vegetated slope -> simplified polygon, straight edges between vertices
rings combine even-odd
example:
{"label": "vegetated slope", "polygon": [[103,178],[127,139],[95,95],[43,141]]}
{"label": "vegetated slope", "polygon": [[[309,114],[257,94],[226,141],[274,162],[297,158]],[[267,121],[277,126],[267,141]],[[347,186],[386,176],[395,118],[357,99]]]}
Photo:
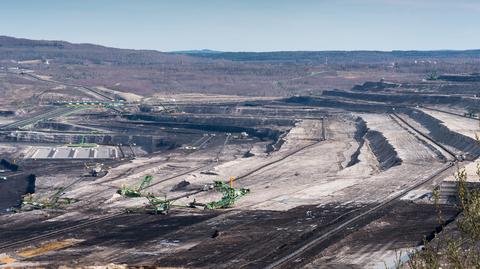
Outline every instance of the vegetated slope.
{"label": "vegetated slope", "polygon": [[460,59],[458,58],[470,59],[475,58],[480,60],[480,50],[466,50],[462,51],[444,50],[436,51],[289,51],[267,52],[221,52],[213,53],[201,51],[196,52],[192,51],[187,54],[203,58],[222,59],[238,61],[269,61],[292,62],[303,61],[324,63],[329,61],[333,61],[337,63],[367,62],[372,63],[388,63],[396,61],[409,60],[421,58],[436,59]]}
{"label": "vegetated slope", "polygon": [[3,36],[0,39],[0,66],[17,67],[33,70],[38,74],[51,76],[55,80],[91,86],[102,86],[115,90],[135,93],[148,96],[158,93],[164,94],[189,93],[225,94],[234,95],[267,96],[287,95],[288,91],[297,91],[307,87],[300,81],[288,85],[276,82],[286,79],[308,76],[316,68],[299,65],[283,65],[255,64],[199,58],[148,50],[135,50],[111,48],[89,44],[74,44],[62,41],[41,41],[15,38]]}
{"label": "vegetated slope", "polygon": [[55,61],[68,64],[82,64],[86,63],[105,64],[136,64],[143,65],[165,63],[178,63],[182,61],[195,62],[199,60],[186,56],[180,55],[173,55],[156,51],[148,50],[136,50],[111,48],[98,45],[88,44],[74,44],[63,41],[54,41],[38,40],[22,39],[5,36],[0,36],[0,60],[8,60],[12,59],[21,61],[25,60],[42,59],[55,59]]}
{"label": "vegetated slope", "polygon": [[221,94],[251,96],[289,96],[315,93],[330,89],[347,89],[367,81],[377,81],[383,78],[389,81],[411,82],[423,77],[434,69],[440,73],[471,72],[480,72],[480,51],[390,52],[368,51],[358,51],[294,52],[238,53],[199,51],[188,51],[183,53],[167,53],[150,50],[119,49],[89,44],[74,44],[62,41],[31,40],[0,36],[0,66],[18,67],[34,70],[37,74],[50,76],[54,79],[89,86],[101,86],[119,91],[130,92],[145,96],[151,96],[158,94],[162,96],[181,93]]}

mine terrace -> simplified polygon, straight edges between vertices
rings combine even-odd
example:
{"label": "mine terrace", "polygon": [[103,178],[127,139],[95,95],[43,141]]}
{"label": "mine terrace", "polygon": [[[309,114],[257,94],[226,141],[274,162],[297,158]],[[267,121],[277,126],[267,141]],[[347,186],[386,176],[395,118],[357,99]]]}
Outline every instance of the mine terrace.
{"label": "mine terrace", "polygon": [[[41,267],[97,265],[153,266],[187,268],[317,268],[321,265],[331,268],[382,268],[393,263],[398,250],[413,248],[439,230],[432,192],[438,187],[443,217],[451,223],[459,212],[454,203],[455,185],[451,178],[457,166],[471,166],[480,154],[480,145],[477,141],[480,78],[477,59],[466,53],[392,53],[308,54],[283,53],[259,54],[179,54],[124,50],[59,42],[25,40],[1,37],[0,45],[0,267]],[[439,75],[430,74],[435,67]]]}

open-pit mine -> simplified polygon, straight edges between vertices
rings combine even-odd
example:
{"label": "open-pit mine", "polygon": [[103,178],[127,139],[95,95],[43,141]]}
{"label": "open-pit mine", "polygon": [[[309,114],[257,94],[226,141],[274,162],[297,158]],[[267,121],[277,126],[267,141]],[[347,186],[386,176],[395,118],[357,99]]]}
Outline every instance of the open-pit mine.
{"label": "open-pit mine", "polygon": [[[477,82],[451,75],[426,79],[420,75],[407,75],[403,73],[371,82],[354,80],[352,87],[302,91],[289,94],[238,94],[169,92],[152,94],[116,89],[107,83],[94,85],[85,79],[62,79],[57,70],[43,63],[25,64],[4,60],[0,73],[2,95],[0,117],[0,268],[44,268],[93,266],[195,268],[392,268],[400,252],[417,248],[442,229],[437,220],[438,206],[447,223],[454,222],[459,213],[455,203],[455,182],[451,177],[458,167],[471,166],[480,154],[480,145],[477,141],[479,99],[472,89]],[[292,75],[296,82],[304,78],[312,88],[312,77],[324,75],[309,71],[302,77]],[[31,97],[23,98],[11,93],[12,88]],[[434,202],[434,189],[440,192],[439,203]],[[188,56],[197,61],[218,61]],[[479,178],[471,168],[472,179]],[[48,64],[55,65],[54,57]]]}

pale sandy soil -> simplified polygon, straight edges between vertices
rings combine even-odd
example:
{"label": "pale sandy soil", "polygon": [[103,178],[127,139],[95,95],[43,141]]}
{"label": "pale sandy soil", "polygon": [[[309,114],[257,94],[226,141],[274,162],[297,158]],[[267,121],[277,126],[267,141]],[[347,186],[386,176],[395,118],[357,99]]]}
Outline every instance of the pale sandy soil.
{"label": "pale sandy soil", "polygon": [[172,102],[170,103],[175,103],[175,102],[179,104],[184,103],[210,103],[230,101],[242,101],[265,100],[273,100],[279,98],[273,97],[249,97],[230,95],[218,95],[202,94],[192,93],[190,94],[155,94],[151,97],[146,99],[147,102],[152,102],[159,101],[167,103]]}
{"label": "pale sandy soil", "polygon": [[412,135],[393,120],[387,114],[359,114],[366,122],[369,129],[375,130],[381,132],[386,138],[395,148],[400,158],[405,162],[417,163],[422,162],[428,163],[434,161],[436,156],[433,151],[420,142],[417,138]]}
{"label": "pale sandy soil", "polygon": [[126,101],[131,102],[135,102],[139,101],[143,99],[143,96],[134,93],[126,92],[122,92],[109,89],[103,86],[97,86],[96,88],[102,91],[108,92],[109,93],[116,94],[125,99]]}
{"label": "pale sandy soil", "polygon": [[20,61],[16,62],[19,64],[38,64],[42,63],[42,60],[38,59],[34,60],[30,60]]}
{"label": "pale sandy soil", "polygon": [[446,126],[453,131],[475,139],[475,134],[480,132],[480,124],[479,126],[480,121],[477,119],[472,119],[453,115],[436,111],[425,109],[420,109],[425,113],[429,115],[438,119],[443,122],[444,126]]}
{"label": "pale sandy soil", "polygon": [[[188,154],[180,150],[167,153],[161,153],[137,158],[120,166],[109,169],[108,176],[95,180],[85,179],[81,173],[74,175],[67,170],[64,175],[43,176],[37,179],[39,195],[51,194],[51,190],[76,182],[73,187],[65,191],[64,196],[81,200],[71,205],[66,213],[57,217],[57,220],[68,219],[83,219],[82,215],[71,213],[91,208],[105,212],[122,211],[127,208],[142,207],[147,201],[143,198],[124,198],[115,193],[122,185],[137,186],[146,175],[154,175],[154,186],[146,190],[160,196],[166,194],[169,199],[182,195],[186,192],[171,192],[172,187],[186,179],[191,185],[200,187],[216,180],[226,180],[231,176],[239,177],[250,174],[234,183],[236,187],[247,187],[252,192],[237,202],[235,209],[254,210],[286,210],[303,205],[348,204],[370,204],[380,202],[400,192],[407,186],[424,179],[442,167],[444,163],[435,160],[431,152],[411,134],[402,128],[385,115],[361,114],[370,129],[382,132],[404,161],[401,165],[382,171],[378,170],[378,163],[367,144],[361,148],[359,158],[360,162],[350,167],[346,167],[352,153],[358,148],[358,143],[353,137],[355,125],[352,117],[336,116],[326,120],[327,141],[317,141],[321,136],[322,129],[321,120],[302,120],[285,136],[285,142],[280,150],[269,154],[265,153],[266,142],[259,143],[231,144],[227,145],[218,162],[212,162],[217,152],[215,148],[200,150]],[[388,244],[374,252],[370,251],[342,249],[335,250],[340,262],[360,264],[366,268],[378,268],[378,264],[392,255],[392,250]],[[176,205],[186,205],[194,199],[198,202],[209,202],[219,198],[220,194],[213,192],[204,192],[176,201]],[[242,156],[248,150],[256,155],[247,159]],[[168,251],[177,250],[188,246],[179,244]],[[186,174],[176,178],[159,182],[182,173]],[[267,164],[272,164],[251,174],[249,173]],[[219,175],[209,175],[200,173],[207,171],[213,172]],[[295,152],[305,146],[310,146],[300,151]],[[374,222],[369,225],[384,225]]]}
{"label": "pale sandy soil", "polygon": [[37,76],[42,79],[47,80],[51,80],[52,78],[52,77],[47,75],[43,75],[35,74]]}
{"label": "pale sandy soil", "polygon": [[[137,158],[131,162],[112,169],[107,176],[94,182],[82,181],[74,188],[66,193],[67,197],[78,198],[82,200],[79,205],[101,202],[101,206],[112,209],[125,207],[140,206],[145,203],[145,199],[124,199],[114,192],[123,185],[132,186],[139,184],[145,175],[153,175],[156,181],[198,168],[200,168],[180,177],[158,184],[147,190],[160,195],[164,193],[171,197],[175,197],[183,193],[173,193],[169,190],[183,179],[196,186],[203,186],[217,180],[228,180],[231,176],[238,177],[246,174],[266,164],[279,160],[302,147],[313,144],[303,150],[235,182],[235,187],[245,187],[251,189],[251,193],[238,202],[237,208],[254,209],[287,210],[300,205],[313,204],[361,202],[366,203],[376,201],[393,194],[404,186],[422,178],[415,176],[415,171],[427,174],[439,168],[441,164],[432,164],[426,169],[422,163],[415,163],[416,158],[429,157],[429,153],[406,132],[390,124],[384,129],[380,123],[375,127],[376,117],[369,117],[373,127],[386,132],[401,153],[404,146],[421,153],[405,156],[406,163],[383,172],[378,171],[376,160],[368,147],[363,147],[359,156],[360,162],[350,167],[345,167],[349,160],[351,154],[359,146],[352,136],[355,126],[351,120],[339,119],[327,121],[328,141],[318,142],[312,140],[321,137],[321,122],[317,120],[305,120],[298,123],[285,138],[285,142],[280,151],[269,154],[264,153],[264,146],[254,144],[250,151],[256,155],[247,159],[241,156],[249,149],[246,145],[242,150],[236,145],[227,146],[220,163],[209,163],[214,152],[200,151],[187,155],[178,152],[169,154]],[[204,192],[191,197],[178,200],[176,204],[185,205],[195,199],[199,202],[208,202],[219,198],[219,194],[214,192]],[[214,172],[219,175],[205,175],[202,171]],[[411,176],[397,177],[408,172]],[[372,195],[372,190],[376,190],[376,195]]]}
{"label": "pale sandy soil", "polygon": [[[428,135],[430,132],[428,129],[413,119],[409,117],[410,116],[404,114],[400,114],[401,118],[407,122],[416,129],[424,134]],[[457,152],[458,150],[451,146],[447,145],[444,144],[443,146],[449,150],[453,152]],[[442,154],[447,154],[437,146],[434,147],[436,148],[442,152]]]}

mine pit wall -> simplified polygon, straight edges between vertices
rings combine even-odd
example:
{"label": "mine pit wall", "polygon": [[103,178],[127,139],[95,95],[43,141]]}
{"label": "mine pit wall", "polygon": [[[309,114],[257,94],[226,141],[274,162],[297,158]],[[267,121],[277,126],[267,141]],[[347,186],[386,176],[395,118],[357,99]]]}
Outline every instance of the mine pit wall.
{"label": "mine pit wall", "polygon": [[15,172],[18,170],[19,166],[16,164],[9,161],[5,159],[1,159],[0,164],[0,165],[9,170]]}
{"label": "mine pit wall", "polygon": [[372,130],[368,130],[365,136],[374,155],[379,163],[381,170],[386,170],[394,166],[400,165],[402,162],[394,148],[383,135],[383,134],[377,131]]}
{"label": "mine pit wall", "polygon": [[44,129],[48,129],[62,131],[69,131],[86,132],[90,132],[94,129],[86,128],[84,128],[65,123],[55,122],[50,122],[46,121],[48,122],[39,122],[35,124],[35,128]]}
{"label": "mine pit wall", "polygon": [[429,132],[429,136],[436,141],[443,144],[447,145],[456,149],[461,153],[465,154],[468,160],[472,160],[480,156],[480,147],[479,143],[474,139],[450,130],[439,120],[419,110],[403,109],[401,112],[406,114],[411,118],[417,122],[425,127]]}
{"label": "mine pit wall", "polygon": [[374,111],[378,113],[385,112],[391,112],[394,107],[393,105],[383,104],[372,104],[353,102],[348,102],[340,100],[331,99],[315,97],[305,96],[299,96],[297,97],[292,97],[283,99],[284,102],[291,105],[301,105],[339,109],[355,112],[370,112]]}
{"label": "mine pit wall", "polygon": [[260,107],[252,106],[247,106],[237,105],[227,106],[223,105],[219,106],[207,105],[188,105],[181,108],[182,112],[193,114],[211,114],[234,115],[243,116],[266,117],[302,117],[300,118],[309,117],[318,118],[326,116],[326,113],[322,111],[286,106],[277,106],[273,105],[269,106],[268,105]]}
{"label": "mine pit wall", "polygon": [[0,214],[6,213],[5,209],[19,206],[22,200],[22,196],[28,193],[35,193],[35,183],[36,179],[35,175],[27,175],[23,173],[12,177],[7,177],[8,179],[4,181],[0,181],[0,188],[1,192],[0,199]]}
{"label": "mine pit wall", "polygon": [[443,153],[437,148],[423,138],[419,136],[420,135],[412,131],[406,127],[402,125],[398,119],[394,117],[391,117],[392,120],[401,126],[401,128],[408,132],[409,133],[413,136],[423,145],[434,153],[437,159],[443,162],[445,162],[448,160],[447,159]]}
{"label": "mine pit wall", "polygon": [[322,96],[331,97],[340,97],[355,100],[382,102],[390,103],[394,105],[402,104],[411,106],[412,104],[423,105],[428,104],[433,105],[437,104],[450,105],[467,108],[476,108],[480,107],[480,100],[474,98],[459,96],[445,95],[418,93],[411,93],[398,95],[394,94],[368,93],[349,92],[336,90],[328,90],[322,92]]}
{"label": "mine pit wall", "polygon": [[141,147],[148,152],[152,152],[156,150],[164,148],[169,149],[178,145],[175,141],[152,136],[126,135],[101,135],[97,134],[93,135],[62,134],[58,134],[35,132],[0,132],[0,141],[5,142],[21,142],[36,143],[40,144],[45,143],[60,144],[81,143],[83,138],[85,143],[94,143],[102,145],[115,145],[122,144],[127,145],[135,143],[137,145]]}
{"label": "mine pit wall", "polygon": [[400,165],[402,161],[395,149],[383,135],[383,134],[377,131],[368,129],[366,122],[360,117],[355,118],[356,130],[354,134],[354,138],[358,143],[359,145],[355,152],[352,155],[347,167],[353,166],[359,162],[358,158],[360,154],[362,148],[367,141],[372,152],[379,164],[380,170],[384,171],[394,166]]}
{"label": "mine pit wall", "polygon": [[[368,142],[371,149],[379,164],[381,170],[386,170],[394,166],[402,164],[402,162],[394,148],[380,132],[369,130],[365,122],[360,118],[356,119],[357,130],[354,137],[359,144],[357,151],[352,156],[350,161],[346,166],[351,166],[358,162],[358,157],[366,139]],[[375,111],[376,113],[392,111],[393,106],[380,104],[368,104],[344,102],[342,101],[305,96],[286,98],[285,102],[305,105],[336,108],[354,112],[370,112]]]}
{"label": "mine pit wall", "polygon": [[241,128],[244,127],[269,126],[293,126],[297,121],[290,119],[276,119],[252,117],[228,117],[227,115],[223,116],[208,116],[198,117],[193,114],[179,115],[161,115],[139,114],[133,114],[124,116],[130,120],[139,120],[166,123],[182,123],[200,125],[210,125]]}
{"label": "mine pit wall", "polygon": [[234,105],[230,106],[226,105],[184,105],[186,106],[181,106],[180,110],[183,112],[191,114],[212,114],[227,115],[238,114],[239,110]]}
{"label": "mine pit wall", "polygon": [[[194,129],[215,132],[226,132],[237,133],[246,132],[250,135],[264,140],[268,139],[277,142],[285,132],[295,125],[296,121],[292,119],[262,119],[245,117],[241,118],[215,117],[193,117],[190,115],[171,116],[167,115],[135,115],[126,115],[126,119],[148,121],[141,124],[175,128]],[[31,132],[18,132],[4,131],[0,133],[0,141],[7,142],[51,143],[56,144],[81,143],[83,138],[85,143],[95,143],[103,145],[134,144],[141,147],[146,151],[150,153],[162,149],[172,149],[186,143],[191,142],[191,137],[175,136],[128,135],[120,134],[109,135],[101,134],[79,134],[57,133]],[[57,127],[61,128],[65,126],[53,125],[47,122],[45,127],[52,128]],[[109,129],[107,125],[103,129]]]}
{"label": "mine pit wall", "polygon": [[322,92],[322,96],[337,97],[341,97],[350,99],[355,100],[360,100],[380,102],[389,102],[395,104],[402,103],[413,104],[411,103],[420,104],[457,104],[462,102],[465,99],[459,96],[435,95],[420,94],[414,93],[397,95],[393,94],[360,93],[356,92],[350,92],[334,90],[328,90]]}
{"label": "mine pit wall", "polygon": [[[236,133],[245,132],[252,136],[262,139],[267,139],[278,140],[283,133],[295,125],[296,121],[289,119],[269,119],[247,118],[210,117],[194,117],[190,115],[170,116],[158,115],[152,115],[134,114],[124,116],[130,120],[135,120],[148,121],[144,124],[152,124],[164,127],[171,127],[219,132],[227,132]],[[281,127],[277,129],[272,126],[279,126]],[[272,127],[263,127],[265,126],[270,126]]]}
{"label": "mine pit wall", "polygon": [[355,120],[356,130],[354,134],[354,138],[357,142],[358,143],[358,147],[354,153],[353,153],[349,162],[347,165],[347,167],[353,166],[359,162],[359,158],[358,158],[361,152],[362,147],[364,146],[365,140],[365,136],[368,130],[367,126],[365,122],[362,118],[359,117]]}

